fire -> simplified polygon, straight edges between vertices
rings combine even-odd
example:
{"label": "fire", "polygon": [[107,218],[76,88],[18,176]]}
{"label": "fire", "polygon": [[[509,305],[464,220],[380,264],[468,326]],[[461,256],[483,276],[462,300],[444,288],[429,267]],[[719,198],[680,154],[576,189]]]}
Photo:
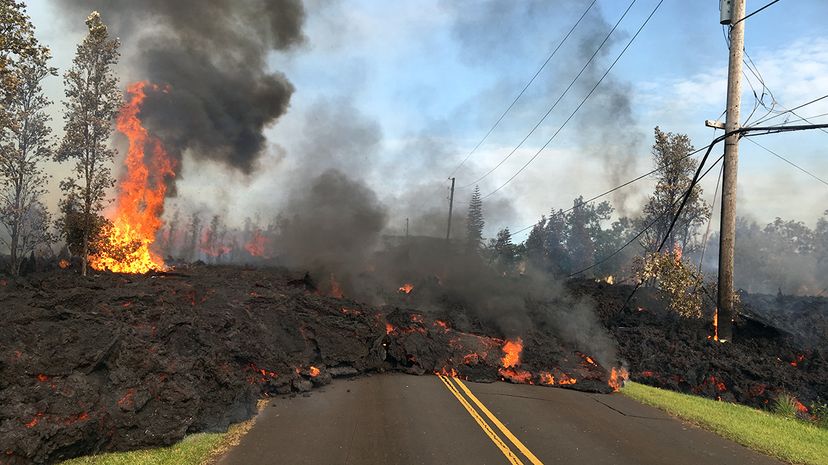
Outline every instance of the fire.
{"label": "fire", "polygon": [[444,321],[440,320],[435,320],[434,322],[434,326],[440,327],[444,332],[448,332],[449,328],[448,324]]}
{"label": "fire", "polygon": [[563,373],[562,377],[558,383],[560,385],[570,385],[578,383],[576,378],[569,377],[568,375],[564,374]]}
{"label": "fire", "polygon": [[409,283],[406,283],[399,287],[399,292],[403,293],[408,294],[412,292],[414,288],[413,284]]}
{"label": "fire", "polygon": [[58,265],[61,269],[65,269],[69,268],[70,264],[70,262],[69,261],[65,259],[61,259],[58,264]]}
{"label": "fire", "polygon": [[612,367],[610,374],[610,378],[608,382],[609,386],[615,391],[619,391],[622,386],[623,386],[625,381],[629,378],[629,372],[624,368],[618,368]]}
{"label": "fire", "polygon": [[540,375],[540,380],[541,384],[550,385],[554,385],[555,383],[555,379],[553,375],[551,373],[547,372],[541,372]]}
{"label": "fire", "polygon": [[329,296],[342,299],[344,295],[340,285],[332,273],[330,276],[330,289]]}
{"label": "fire", "polygon": [[805,356],[800,354],[801,355],[797,355],[796,359],[790,362],[790,365],[794,367],[796,367],[805,360]]}
{"label": "fire", "polygon": [[681,247],[677,242],[674,246],[674,250],[673,250],[675,262],[678,265],[682,264],[681,263],[683,252]]}
{"label": "fire", "polygon": [[141,122],[139,115],[146,96],[145,88],[149,86],[153,90],[160,90],[155,86],[143,81],[130,84],[127,89],[129,100],[117,117],[116,126],[129,140],[129,149],[125,160],[126,172],[120,180],[115,217],[106,237],[102,241],[97,255],[90,257],[90,266],[95,269],[124,273],[145,273],[152,270],[164,270],[165,266],[162,258],[150,250],[162,223],[161,216],[163,209],[168,180],[174,177],[175,162],[171,160],[159,139],[151,135]]}
{"label": "fire", "polygon": [[798,400],[794,398],[794,404],[797,410],[802,413],[804,414],[808,414],[809,412],[808,408],[804,405]]}
{"label": "fire", "polygon": [[310,366],[309,368],[309,372],[310,376],[314,378],[320,375],[320,369],[314,366]]}
{"label": "fire", "polygon": [[396,328],[390,323],[386,322],[386,334],[389,334],[395,331]]}
{"label": "fire", "polygon": [[501,363],[504,368],[514,367],[520,363],[520,357],[523,347],[522,339],[519,337],[514,340],[507,340],[502,348],[504,354],[501,360]]}
{"label": "fire", "polygon": [[713,321],[714,331],[713,340],[717,342],[719,341],[718,332],[718,308],[716,308],[714,312],[714,316]]}
{"label": "fire", "polygon": [[266,243],[266,238],[258,228],[253,233],[248,242],[244,246],[245,250],[252,256],[257,257],[264,257],[265,253]]}

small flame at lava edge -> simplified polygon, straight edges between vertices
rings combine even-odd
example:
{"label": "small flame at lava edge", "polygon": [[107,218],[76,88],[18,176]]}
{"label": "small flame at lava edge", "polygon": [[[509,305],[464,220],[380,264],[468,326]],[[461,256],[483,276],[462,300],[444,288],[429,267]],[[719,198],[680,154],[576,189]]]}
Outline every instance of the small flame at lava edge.
{"label": "small flame at lava edge", "polygon": [[518,337],[514,340],[507,340],[502,349],[504,354],[501,360],[501,363],[504,368],[514,367],[520,363],[520,357],[523,347],[522,339]]}
{"label": "small flame at lava edge", "polygon": [[138,117],[146,97],[145,88],[149,86],[153,90],[161,90],[158,86],[143,81],[130,84],[127,89],[129,100],[118,116],[116,123],[117,129],[129,139],[129,148],[125,163],[127,170],[120,180],[114,221],[108,236],[104,240],[99,254],[90,258],[90,266],[97,270],[107,270],[123,273],[145,273],[151,270],[164,270],[165,266],[162,258],[149,249],[163,223],[160,217],[163,212],[167,183],[167,179],[174,177],[174,163],[169,157],[159,139],[149,134]]}

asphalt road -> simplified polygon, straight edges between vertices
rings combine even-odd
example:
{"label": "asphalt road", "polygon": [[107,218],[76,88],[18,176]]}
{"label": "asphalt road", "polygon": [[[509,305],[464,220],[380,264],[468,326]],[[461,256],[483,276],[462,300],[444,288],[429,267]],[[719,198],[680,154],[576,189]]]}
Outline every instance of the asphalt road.
{"label": "asphalt road", "polygon": [[660,464],[680,465],[733,464],[782,465],[776,461],[712,434],[676,420],[657,410],[640,404],[620,394],[607,395],[589,394],[554,388],[502,383],[478,384],[434,376],[389,374],[338,381],[306,397],[274,399],[258,417],[254,426],[241,442],[220,461],[218,465],[335,464],[498,464],[637,465]]}

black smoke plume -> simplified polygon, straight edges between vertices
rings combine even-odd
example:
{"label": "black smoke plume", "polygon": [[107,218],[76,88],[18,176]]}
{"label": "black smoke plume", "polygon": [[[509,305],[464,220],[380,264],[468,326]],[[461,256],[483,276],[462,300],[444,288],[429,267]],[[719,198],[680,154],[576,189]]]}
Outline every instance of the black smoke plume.
{"label": "black smoke plume", "polygon": [[141,116],[145,124],[162,139],[170,153],[179,158],[190,148],[193,157],[222,163],[245,174],[253,173],[266,143],[263,131],[287,110],[294,88],[283,74],[268,69],[267,60],[269,52],[287,50],[304,41],[302,29],[306,13],[300,0],[58,0],[73,13],[84,14],[92,10],[100,11],[112,34],[121,37],[128,49],[137,50],[125,57],[131,80],[147,80],[160,85],[162,89],[149,91]]}

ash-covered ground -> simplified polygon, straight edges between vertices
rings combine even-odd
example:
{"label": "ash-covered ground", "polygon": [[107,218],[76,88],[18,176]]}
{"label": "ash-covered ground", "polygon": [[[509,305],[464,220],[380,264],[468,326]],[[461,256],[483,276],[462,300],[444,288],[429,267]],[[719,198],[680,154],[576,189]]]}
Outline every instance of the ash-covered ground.
{"label": "ash-covered ground", "polygon": [[[472,380],[522,382],[610,393],[612,368],[622,359],[636,381],[761,407],[783,390],[806,402],[827,396],[828,366],[821,351],[800,346],[794,336],[749,318],[737,321],[734,344],[719,344],[707,339],[713,328],[678,318],[668,311],[656,292],[644,289],[623,309],[630,287],[606,285],[587,280],[573,281],[554,293],[565,300],[527,300],[519,331],[508,332],[505,320],[463,307],[466,300],[440,291],[443,286],[436,277],[376,293],[371,306],[347,298],[333,278],[283,270],[192,265],[173,272],[144,275],[98,274],[85,279],[70,270],[38,273],[19,280],[0,280],[0,406],[0,465],[48,463],[83,454],[170,444],[193,432],[219,430],[253,415],[258,397],[305,392],[336,377],[395,370],[418,375],[442,372]],[[582,340],[599,338],[599,334],[566,335],[589,327],[579,309],[598,309],[597,321],[617,344],[618,354],[591,354]]]}

